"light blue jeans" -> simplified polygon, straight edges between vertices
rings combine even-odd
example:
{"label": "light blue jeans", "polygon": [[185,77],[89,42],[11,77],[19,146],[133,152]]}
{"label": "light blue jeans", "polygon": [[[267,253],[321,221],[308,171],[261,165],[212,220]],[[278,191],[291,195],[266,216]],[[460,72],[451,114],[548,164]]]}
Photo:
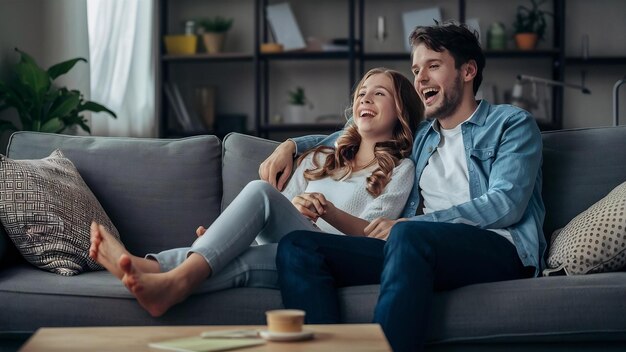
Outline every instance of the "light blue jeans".
{"label": "light blue jeans", "polygon": [[[199,288],[203,293],[237,287],[253,287],[278,288],[275,260],[277,244],[284,235],[296,230],[321,231],[299,212],[285,196],[265,181],[251,181],[240,193],[207,230],[204,235],[200,237],[189,247],[171,249],[155,254],[148,254],[145,258],[154,259],[159,263],[162,272],[170,271],[179,265],[193,252],[202,255],[210,266],[214,274]],[[258,245],[250,246],[256,240]]]}

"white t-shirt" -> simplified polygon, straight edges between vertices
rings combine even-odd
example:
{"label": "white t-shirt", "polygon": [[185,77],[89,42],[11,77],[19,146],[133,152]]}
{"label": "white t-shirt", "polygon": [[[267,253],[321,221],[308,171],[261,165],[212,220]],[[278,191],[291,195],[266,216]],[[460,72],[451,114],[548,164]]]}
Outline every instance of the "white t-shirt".
{"label": "white t-shirt", "polygon": [[[432,126],[440,132],[441,139],[436,151],[431,155],[419,181],[420,188],[424,206],[423,210],[424,214],[446,209],[470,201],[469,176],[462,132],[462,123],[452,129],[443,129],[436,120]],[[513,243],[510,232],[504,229],[488,229],[503,236]]]}
{"label": "white t-shirt", "polygon": [[431,155],[419,181],[424,206],[423,210],[425,214],[440,210],[447,209],[455,205],[470,201],[469,184],[469,177],[460,124],[453,129],[447,130],[439,127],[438,122],[435,121],[435,128],[439,130],[441,139],[436,151]]}
{"label": "white t-shirt", "polygon": [[[367,221],[371,221],[379,217],[385,217],[391,219],[397,219],[400,215],[409,196],[415,177],[415,167],[412,161],[407,158],[403,159],[399,165],[394,168],[391,179],[381,194],[375,198],[366,191],[366,178],[370,176],[376,165],[353,173],[348,179],[338,181],[328,177],[317,180],[309,181],[304,178],[304,171],[313,168],[312,159],[313,153],[306,157],[295,171],[293,175],[282,194],[286,196],[290,201],[296,196],[305,192],[316,192],[322,194],[339,209]],[[321,230],[328,233],[343,234],[321,218],[315,223]],[[318,165],[323,165],[324,154],[318,153]]]}

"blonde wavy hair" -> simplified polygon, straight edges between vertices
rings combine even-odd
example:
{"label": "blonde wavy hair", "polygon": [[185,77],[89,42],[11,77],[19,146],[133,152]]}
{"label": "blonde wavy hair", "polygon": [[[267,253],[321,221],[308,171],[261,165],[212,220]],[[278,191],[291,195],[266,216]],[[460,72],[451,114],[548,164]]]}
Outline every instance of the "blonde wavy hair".
{"label": "blonde wavy hair", "polygon": [[[424,107],[411,82],[403,75],[397,71],[385,68],[374,68],[367,72],[356,87],[352,97],[352,106],[346,110],[352,114],[352,108],[365,81],[370,77],[377,74],[383,74],[390,78],[393,83],[393,89],[392,93],[396,106],[397,120],[390,140],[376,143],[374,149],[374,162],[378,166],[367,179],[366,189],[368,193],[375,197],[379,196],[389,182],[394,168],[400,163],[401,159],[408,157],[412,151],[414,134],[418,125],[423,119]],[[313,165],[312,169],[305,170],[304,177],[308,180],[317,180],[328,176],[336,180],[342,180],[348,178],[353,172],[353,161],[359,149],[361,138],[357,125],[353,123],[348,126],[337,140],[334,147],[320,146],[305,153],[297,160],[299,165],[307,155],[313,153],[312,161]],[[318,154],[325,154],[324,165],[318,165]]]}

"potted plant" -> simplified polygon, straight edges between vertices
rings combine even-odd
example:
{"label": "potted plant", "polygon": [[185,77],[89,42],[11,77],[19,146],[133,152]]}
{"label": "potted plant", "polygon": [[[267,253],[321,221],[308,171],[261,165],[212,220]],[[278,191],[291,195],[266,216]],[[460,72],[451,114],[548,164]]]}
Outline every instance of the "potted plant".
{"label": "potted plant", "polygon": [[513,24],[515,36],[515,40],[518,48],[522,50],[531,50],[536,47],[538,40],[543,40],[545,34],[546,24],[546,16],[552,16],[552,13],[547,12],[540,9],[540,6],[544,4],[547,0],[531,0],[531,8],[521,5],[518,6],[517,11],[516,18]]}
{"label": "potted plant", "polygon": [[286,105],[284,123],[302,123],[306,121],[307,115],[307,99],[305,95],[304,89],[301,87],[296,87],[296,89],[292,91],[288,91],[289,99],[287,107]]}
{"label": "potted plant", "polygon": [[234,19],[230,18],[225,18],[217,15],[216,17],[199,20],[198,23],[202,31],[203,42],[208,53],[218,53],[222,52],[226,33],[232,26]]}
{"label": "potted plant", "polygon": [[[71,70],[78,61],[88,62],[83,58],[76,58],[59,63],[45,70],[40,67],[30,55],[15,48],[20,55],[20,61],[14,66],[12,71],[13,75],[8,82],[0,81],[0,111],[10,108],[15,108],[19,116],[22,130],[26,130],[53,133],[59,133],[70,127],[77,125],[87,132],[91,132],[86,120],[82,115],[83,111],[100,112],[105,112],[115,118],[115,113],[100,104],[90,101],[85,101],[81,92],[63,87],[59,88],[52,85],[55,79]],[[0,120],[0,133],[8,130],[13,131],[21,130],[10,121]]]}

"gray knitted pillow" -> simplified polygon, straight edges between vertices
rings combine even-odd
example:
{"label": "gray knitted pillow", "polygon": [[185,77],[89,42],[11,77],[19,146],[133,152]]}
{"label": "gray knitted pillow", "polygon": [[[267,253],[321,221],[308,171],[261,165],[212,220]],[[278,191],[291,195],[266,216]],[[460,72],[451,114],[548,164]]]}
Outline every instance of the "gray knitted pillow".
{"label": "gray knitted pillow", "polygon": [[27,261],[40,268],[62,275],[74,275],[84,271],[103,269],[100,265],[93,261],[88,255],[90,240],[90,222],[94,220],[104,225],[115,237],[119,239],[118,233],[98,201],[85,183],[72,162],[59,151],[55,150],[49,157],[39,160],[12,160],[0,154],[0,220],[10,238]]}
{"label": "gray knitted pillow", "polygon": [[547,262],[548,268],[542,273],[546,276],[563,270],[566,275],[575,275],[622,270],[626,265],[626,181],[611,191],[608,195],[577,216],[561,230],[557,230],[553,235],[554,240],[550,250]]}

